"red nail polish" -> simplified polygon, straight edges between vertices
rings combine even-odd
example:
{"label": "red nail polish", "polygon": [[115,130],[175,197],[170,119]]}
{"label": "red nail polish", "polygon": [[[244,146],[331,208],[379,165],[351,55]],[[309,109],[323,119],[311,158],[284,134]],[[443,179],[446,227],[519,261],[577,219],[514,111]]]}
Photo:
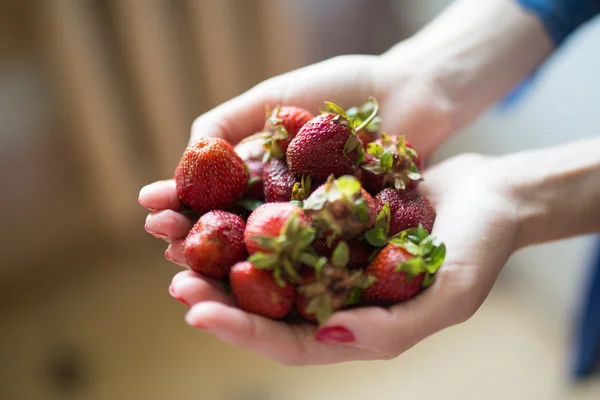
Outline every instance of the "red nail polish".
{"label": "red nail polish", "polygon": [[317,342],[318,341],[335,344],[346,344],[353,343],[355,340],[353,333],[346,328],[342,326],[331,326],[320,329],[317,333],[316,338]]}
{"label": "red nail polish", "polygon": [[186,302],[183,298],[177,297],[173,297],[177,300],[183,304],[188,307],[190,307],[190,304]]}

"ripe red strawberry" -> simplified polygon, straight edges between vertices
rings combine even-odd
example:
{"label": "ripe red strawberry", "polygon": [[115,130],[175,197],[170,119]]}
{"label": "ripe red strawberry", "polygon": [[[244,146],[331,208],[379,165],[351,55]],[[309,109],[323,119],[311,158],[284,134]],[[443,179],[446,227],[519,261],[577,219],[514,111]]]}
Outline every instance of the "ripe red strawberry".
{"label": "ripe red strawberry", "polygon": [[291,283],[285,283],[281,287],[277,282],[271,272],[258,268],[248,261],[243,261],[236,264],[232,267],[229,275],[229,279],[231,290],[237,306],[245,311],[264,316],[269,318],[278,319],[284,317],[292,311],[296,300],[296,289]]}
{"label": "ripe red strawberry", "polygon": [[360,297],[360,290],[368,287],[373,282],[373,278],[366,277],[361,270],[351,270],[347,268],[350,252],[348,245],[344,242],[340,242],[329,259],[322,257],[313,270],[313,277],[309,274],[303,274],[301,284],[298,288],[299,295],[296,305],[299,314],[311,321],[315,320],[321,324],[327,320],[333,312],[356,302]]}
{"label": "ripe red strawberry", "polygon": [[296,176],[310,176],[316,179],[325,179],[332,174],[337,177],[349,173],[353,165],[362,161],[364,152],[360,141],[356,135],[356,131],[368,124],[377,113],[377,106],[375,106],[372,115],[361,126],[357,126],[354,119],[349,117],[341,107],[329,102],[325,102],[331,111],[320,115],[307,122],[301,129],[289,145],[286,156],[290,171]]}
{"label": "ripe red strawberry", "polygon": [[201,138],[195,142],[190,144],[185,151],[174,175],[177,193],[181,202],[199,213],[204,213],[216,209],[228,208],[241,198],[246,190],[249,178],[249,173],[243,161],[235,152],[229,143],[219,138]]}
{"label": "ripe red strawberry", "polygon": [[266,163],[263,175],[264,189],[264,197],[267,202],[289,202],[292,198],[293,189],[297,179],[291,174],[284,160],[273,158]]}
{"label": "ripe red strawberry", "polygon": [[368,144],[364,163],[361,167],[364,171],[363,181],[369,192],[375,194],[387,187],[393,187],[397,189],[414,188],[423,179],[419,169],[421,162],[420,158],[416,152],[405,139],[403,135],[397,136],[389,136],[383,133],[381,138],[373,142]]}
{"label": "ripe red strawberry", "polygon": [[246,195],[251,198],[259,200],[264,200],[263,187],[263,178],[264,164],[263,159],[266,153],[265,145],[265,138],[261,137],[261,133],[258,133],[243,140],[234,147],[235,151],[246,164],[249,171],[249,180]]}
{"label": "ripe red strawberry", "polygon": [[[369,259],[373,251],[373,249],[366,241],[353,239],[346,240],[350,253],[348,263],[346,267],[351,270],[362,269],[366,268],[369,262]],[[336,238],[329,246],[326,239],[316,239],[312,244],[312,246],[316,251],[318,255],[329,258],[341,240]]]}
{"label": "ripe red strawberry", "polygon": [[284,159],[290,142],[296,135],[301,128],[310,120],[315,117],[310,112],[300,107],[288,106],[278,107],[275,108],[266,121],[263,131],[267,133],[266,149],[270,152],[270,155],[276,158]]}
{"label": "ripe red strawberry", "polygon": [[337,237],[348,239],[352,238],[374,225],[377,213],[373,199],[361,186],[359,181],[354,176],[343,176],[334,180],[332,175],[326,183],[315,190],[304,202],[304,208],[321,236],[325,235],[329,236],[331,240]]}
{"label": "ripe red strawberry", "polygon": [[189,267],[195,271],[216,278],[223,278],[228,275],[230,267],[237,262],[246,258],[247,254],[244,244],[244,221],[238,216],[222,210],[215,210],[202,215],[190,231],[184,242],[183,253]]}
{"label": "ripe red strawberry", "polygon": [[252,262],[257,268],[271,270],[276,280],[281,284],[286,280],[293,283],[299,279],[298,271],[302,263],[310,265],[314,264],[316,257],[312,252],[310,245],[315,237],[315,231],[310,225],[309,219],[301,208],[291,203],[266,203],[252,212],[247,221],[244,237],[246,247],[251,256],[248,260]]}
{"label": "ripe red strawberry", "polygon": [[251,198],[258,200],[264,200],[264,182],[263,177],[264,173],[265,165],[261,160],[249,160],[245,162],[249,172],[249,180],[246,195]]}
{"label": "ripe red strawberry", "polygon": [[405,230],[398,236],[391,239],[388,245],[382,249],[365,270],[365,273],[376,280],[369,287],[362,291],[361,298],[366,301],[403,301],[414,297],[422,288],[430,285],[434,279],[434,275],[442,264],[445,257],[445,247],[443,243],[437,244],[435,239],[423,228]]}
{"label": "ripe red strawberry", "polygon": [[403,190],[388,188],[380,192],[374,199],[378,214],[387,202],[389,204],[390,218],[388,236],[392,236],[404,230],[418,227],[420,223],[429,232],[432,230],[436,216],[436,212],[426,197],[422,196],[415,189]]}

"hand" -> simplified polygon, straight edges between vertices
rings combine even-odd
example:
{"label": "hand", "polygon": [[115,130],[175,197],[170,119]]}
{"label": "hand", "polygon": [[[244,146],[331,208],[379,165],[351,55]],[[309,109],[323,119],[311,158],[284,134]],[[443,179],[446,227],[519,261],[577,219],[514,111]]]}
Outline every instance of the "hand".
{"label": "hand", "polygon": [[[264,107],[279,104],[298,105],[314,111],[320,108],[326,98],[345,107],[361,104],[370,94],[379,99],[384,131],[394,134],[404,132],[425,158],[452,129],[451,110],[441,93],[419,70],[399,69],[381,57],[357,56],[344,56],[268,80],[240,96],[218,107],[198,118],[193,125],[191,140],[204,136],[222,137],[233,143],[261,129],[264,122]],[[450,324],[441,322],[449,319],[449,315],[434,308],[440,301],[433,294],[441,291],[451,295],[445,288],[455,280],[446,278],[448,271],[459,270],[461,286],[469,289],[479,284],[473,279],[461,278],[463,273],[450,263],[440,273],[437,283],[416,300],[389,310],[374,308],[337,313],[326,326],[345,326],[354,334],[354,345],[342,346],[328,344],[315,340],[316,327],[309,325],[290,326],[245,313],[230,306],[232,301],[222,290],[218,282],[188,271],[176,275],[170,289],[172,295],[193,307],[187,318],[190,324],[207,329],[225,341],[253,349],[285,364],[321,364],[357,359],[375,359],[392,357],[432,332]],[[152,211],[145,224],[148,232],[170,243],[165,256],[174,263],[185,266],[185,261],[182,255],[182,241],[193,224],[180,212],[181,206],[177,198],[173,180],[153,183],[142,189],[139,200],[142,205]],[[436,196],[438,192],[431,192],[435,204],[441,205]],[[459,221],[456,226],[465,226],[465,221]],[[458,302],[465,303],[465,299],[459,297]],[[359,320],[372,324],[357,324]],[[433,297],[435,303],[425,300]],[[328,339],[322,333],[320,339]]]}
{"label": "hand", "polygon": [[[217,282],[190,271],[181,272],[175,276],[170,288],[170,294],[192,307],[185,318],[189,324],[212,333],[226,342],[253,350],[284,364],[291,365],[327,364],[353,360],[389,359],[395,357],[430,335],[442,329],[462,322],[471,317],[485,299],[507,259],[518,246],[518,224],[515,203],[506,189],[508,180],[504,178],[502,165],[498,160],[475,155],[463,155],[437,165],[425,173],[426,181],[420,186],[423,193],[430,198],[438,213],[433,233],[447,245],[447,257],[432,286],[415,298],[387,309],[372,307],[336,312],[317,333],[317,326],[309,324],[290,325],[247,313],[232,306],[232,301]],[[341,339],[345,343],[335,344],[335,338]],[[184,233],[185,229],[178,226],[179,232]],[[177,225],[173,219],[173,228]]]}

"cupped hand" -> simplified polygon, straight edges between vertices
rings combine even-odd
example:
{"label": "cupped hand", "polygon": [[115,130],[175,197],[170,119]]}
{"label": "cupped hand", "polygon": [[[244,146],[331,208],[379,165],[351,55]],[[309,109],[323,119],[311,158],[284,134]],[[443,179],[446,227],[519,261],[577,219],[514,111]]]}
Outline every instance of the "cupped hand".
{"label": "cupped hand", "polygon": [[[188,270],[175,275],[169,293],[191,306],[186,318],[188,324],[209,332],[226,342],[255,351],[286,365],[302,365],[325,364],[354,360],[390,359],[395,357],[435,332],[464,321],[472,316],[485,299],[507,259],[518,246],[518,223],[515,203],[510,196],[502,165],[498,160],[475,155],[462,155],[435,166],[424,174],[426,181],[419,187],[437,209],[437,218],[432,232],[447,246],[447,258],[437,274],[433,285],[413,299],[388,308],[368,307],[336,312],[320,329],[311,324],[291,325],[247,313],[234,307],[231,299],[218,282]],[[180,261],[179,249],[176,257]]]}
{"label": "cupped hand", "polygon": [[[446,243],[447,257],[433,285],[413,300],[388,308],[371,307],[337,312],[319,329],[311,324],[287,324],[247,313],[232,306],[232,301],[218,282],[187,270],[176,275],[170,287],[172,295],[191,307],[185,319],[189,324],[212,333],[224,341],[255,351],[284,364],[293,365],[325,364],[354,360],[389,359],[397,356],[424,338],[444,328],[463,321],[470,317],[483,302],[505,262],[516,247],[517,227],[513,202],[508,195],[496,160],[470,155],[452,159],[427,171],[421,189],[431,200],[438,212],[433,234]],[[384,131],[394,134],[405,133],[425,157],[438,145],[433,138],[442,137],[451,124],[443,99],[436,100],[436,89],[415,71],[404,75],[381,62],[378,57],[344,56],[271,79],[198,118],[193,125],[191,139],[206,136],[221,137],[233,143],[263,128],[265,106],[292,105],[304,107],[314,112],[322,106],[324,100],[330,100],[344,107],[361,104],[371,94],[379,100]],[[193,224],[182,214],[173,180],[147,185],[140,193],[140,204],[152,211],[145,224],[148,232],[169,242],[166,257],[174,263],[185,266],[181,243]]]}

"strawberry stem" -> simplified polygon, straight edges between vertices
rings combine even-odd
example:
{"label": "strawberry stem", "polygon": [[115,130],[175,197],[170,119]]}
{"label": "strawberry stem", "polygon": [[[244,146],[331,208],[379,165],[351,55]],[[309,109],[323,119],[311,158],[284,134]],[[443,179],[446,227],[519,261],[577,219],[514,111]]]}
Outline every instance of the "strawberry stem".
{"label": "strawberry stem", "polygon": [[358,132],[370,124],[377,115],[377,114],[379,110],[379,106],[377,100],[373,97],[369,97],[369,99],[374,105],[373,111],[372,112],[370,116],[362,122],[359,126],[355,128],[355,131]]}

